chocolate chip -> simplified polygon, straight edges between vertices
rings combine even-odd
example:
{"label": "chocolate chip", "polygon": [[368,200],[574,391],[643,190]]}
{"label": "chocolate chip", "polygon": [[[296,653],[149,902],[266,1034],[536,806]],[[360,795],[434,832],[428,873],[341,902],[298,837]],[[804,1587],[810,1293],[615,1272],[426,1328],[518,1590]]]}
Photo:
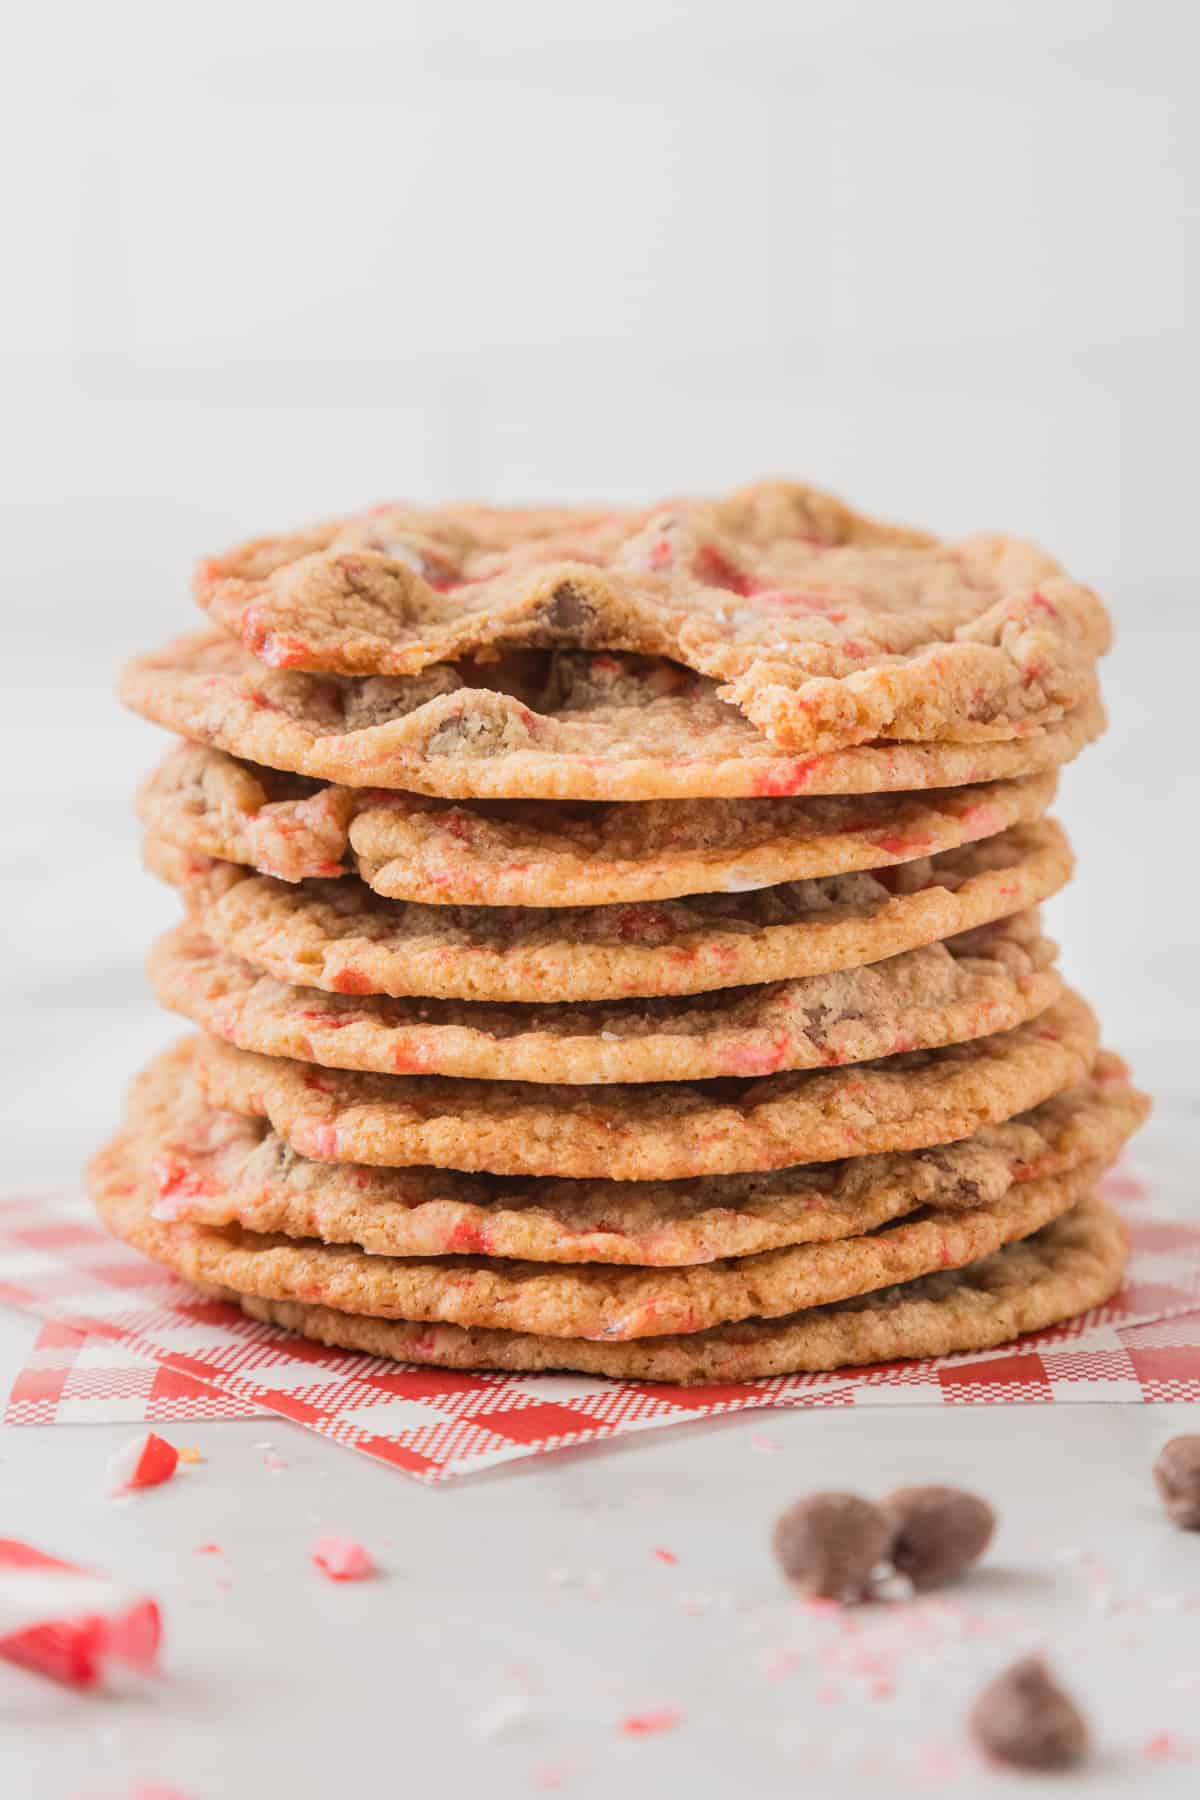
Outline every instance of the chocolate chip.
{"label": "chocolate chip", "polygon": [[777,1520],[773,1535],[774,1552],[787,1578],[800,1592],[813,1596],[841,1600],[858,1600],[869,1594],[873,1569],[885,1558],[892,1530],[881,1509],[853,1493],[819,1492],[794,1503]]}
{"label": "chocolate chip", "polygon": [[557,587],[540,609],[539,620],[541,629],[538,641],[544,643],[587,644],[589,631],[594,627],[596,620],[596,609],[585,596],[569,582],[564,582]]}
{"label": "chocolate chip", "polygon": [[1187,1530],[1200,1530],[1200,1435],[1183,1435],[1170,1440],[1163,1448],[1154,1464],[1154,1478],[1166,1511],[1174,1523]]}
{"label": "chocolate chip", "polygon": [[1088,1747],[1088,1728],[1085,1718],[1069,1695],[1056,1683],[1042,1659],[1033,1655],[1012,1665],[984,1688],[972,1708],[969,1725],[978,1743],[992,1758],[1023,1768],[1041,1770],[1065,1769],[1081,1760]]}
{"label": "chocolate chip", "polygon": [[895,1570],[908,1578],[917,1589],[932,1587],[956,1578],[985,1552],[995,1532],[995,1515],[990,1505],[977,1495],[948,1486],[930,1485],[898,1488],[881,1503],[894,1531],[890,1554]]}

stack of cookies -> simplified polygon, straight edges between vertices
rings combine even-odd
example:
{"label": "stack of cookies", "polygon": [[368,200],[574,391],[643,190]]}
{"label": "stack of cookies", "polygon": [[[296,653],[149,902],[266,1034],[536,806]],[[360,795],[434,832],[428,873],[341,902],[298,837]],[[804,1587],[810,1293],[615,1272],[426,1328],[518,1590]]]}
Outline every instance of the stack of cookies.
{"label": "stack of cookies", "polygon": [[150,952],[157,996],[198,1028],[136,1079],[124,1130],[92,1163],[92,1191],[113,1232],[249,1313],[332,1345],[451,1368],[574,1371],[675,1382],[722,1381],[990,1347],[1103,1302],[1121,1278],[1125,1237],[1095,1182],[1147,1110],[1084,1000],[1064,986],[1037,909],[1073,871],[1064,831],[1048,816],[1059,770],[1104,729],[1095,668],[1109,629],[1099,601],[1031,545],[988,535],[953,544],[868,520],[811,488],[770,481],[716,502],[676,501],[638,512],[389,507],[292,536],[258,539],[201,565],[195,586],[208,628],[131,663],[122,698],[179,739],[139,796],[149,868],[179,890],[184,918]]}

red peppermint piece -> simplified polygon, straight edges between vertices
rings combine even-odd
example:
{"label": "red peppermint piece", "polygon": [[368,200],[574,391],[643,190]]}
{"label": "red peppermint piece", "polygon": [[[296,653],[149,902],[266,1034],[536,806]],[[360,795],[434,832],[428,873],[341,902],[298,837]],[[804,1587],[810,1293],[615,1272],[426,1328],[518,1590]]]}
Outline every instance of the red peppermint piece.
{"label": "red peppermint piece", "polygon": [[144,1675],[155,1673],[161,1637],[161,1617],[157,1603],[145,1597],[123,1594],[103,1579],[14,1539],[0,1539],[0,1657],[56,1681],[83,1688],[95,1687],[115,1664]]}
{"label": "red peppermint piece", "polygon": [[635,1736],[650,1735],[676,1728],[683,1721],[683,1714],[678,1708],[663,1707],[642,1713],[628,1715],[620,1721],[620,1730],[625,1735]]}
{"label": "red peppermint piece", "polygon": [[375,1565],[371,1555],[360,1542],[338,1535],[332,1534],[321,1537],[314,1546],[311,1554],[314,1563],[329,1579],[337,1581],[351,1581],[364,1579],[373,1573]]}
{"label": "red peppermint piece", "polygon": [[175,1446],[153,1433],[147,1433],[142,1437],[131,1440],[111,1456],[107,1465],[107,1480],[109,1492],[118,1494],[163,1483],[174,1474],[179,1462],[179,1454]]}

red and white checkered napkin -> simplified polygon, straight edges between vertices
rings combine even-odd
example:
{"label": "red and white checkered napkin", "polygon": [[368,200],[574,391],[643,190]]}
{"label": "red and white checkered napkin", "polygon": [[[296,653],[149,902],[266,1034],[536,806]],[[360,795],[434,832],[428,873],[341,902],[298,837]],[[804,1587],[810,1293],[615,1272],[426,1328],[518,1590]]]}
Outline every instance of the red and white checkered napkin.
{"label": "red and white checkered napkin", "polygon": [[[38,1198],[0,1201],[0,1300],[44,1317],[48,1325],[13,1390],[6,1415],[13,1424],[116,1419],[146,1421],[279,1414],[430,1483],[545,1452],[748,1408],[910,1403],[1133,1402],[1200,1398],[1200,1223],[1156,1216],[1143,1203],[1130,1208],[1133,1254],[1127,1281],[1113,1301],[1072,1323],[995,1352],[726,1385],[684,1388],[572,1376],[505,1376],[408,1367],[325,1348],[248,1319],[234,1308],[210,1300],[102,1232],[83,1198]],[[1136,1184],[1118,1177],[1112,1187],[1132,1200]]]}

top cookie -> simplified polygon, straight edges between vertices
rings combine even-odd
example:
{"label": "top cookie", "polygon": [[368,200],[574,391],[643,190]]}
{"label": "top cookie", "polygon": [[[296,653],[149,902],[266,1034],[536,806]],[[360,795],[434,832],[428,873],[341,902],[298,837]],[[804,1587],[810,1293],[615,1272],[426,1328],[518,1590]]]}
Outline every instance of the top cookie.
{"label": "top cookie", "polygon": [[298,534],[254,540],[199,565],[195,594],[212,619],[272,667],[356,675],[412,675],[439,663],[546,647],[624,651],[671,659],[724,684],[720,692],[784,750],[823,753],[881,738],[909,741],[1002,741],[1059,718],[1086,697],[1111,633],[1100,601],[1032,545],[998,535],[977,535],[949,545],[923,532],[879,524],[806,485],[778,481],[758,483],[719,501],[684,499],[633,512],[389,506]]}

